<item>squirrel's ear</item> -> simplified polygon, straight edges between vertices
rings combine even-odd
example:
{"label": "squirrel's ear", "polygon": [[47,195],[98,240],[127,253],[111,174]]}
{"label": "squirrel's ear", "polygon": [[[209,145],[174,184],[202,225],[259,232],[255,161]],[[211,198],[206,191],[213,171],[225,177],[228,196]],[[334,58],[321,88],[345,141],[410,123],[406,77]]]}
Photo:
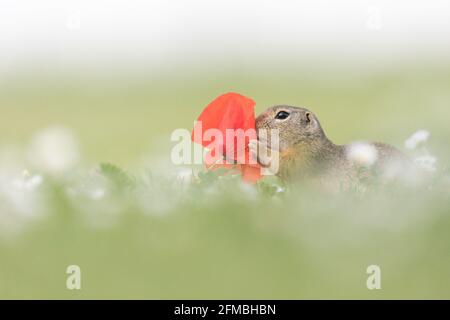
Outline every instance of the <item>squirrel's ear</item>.
{"label": "squirrel's ear", "polygon": [[313,119],[313,118],[310,112],[306,112],[306,119],[309,124]]}
{"label": "squirrel's ear", "polygon": [[306,115],[305,113],[307,123],[313,126],[314,127],[316,127],[318,124],[317,120],[316,120],[314,115],[312,113],[308,112],[306,112]]}

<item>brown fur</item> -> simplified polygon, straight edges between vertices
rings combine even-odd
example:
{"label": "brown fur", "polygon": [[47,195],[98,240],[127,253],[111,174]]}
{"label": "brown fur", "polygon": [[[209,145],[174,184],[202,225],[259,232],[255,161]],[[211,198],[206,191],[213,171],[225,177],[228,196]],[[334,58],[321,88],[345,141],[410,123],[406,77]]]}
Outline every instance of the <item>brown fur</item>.
{"label": "brown fur", "polygon": [[[308,109],[284,105],[270,107],[256,119],[256,126],[259,136],[262,129],[270,130],[278,128],[280,140],[278,149],[280,161],[278,176],[287,181],[299,181],[307,179],[317,181],[323,184],[332,186],[348,187],[355,181],[361,179],[359,168],[347,158],[347,151],[348,145],[337,145],[330,141],[323,130],[317,117]],[[407,161],[406,157],[399,151],[390,145],[379,143],[373,143],[378,152],[378,161],[365,176],[371,176],[373,172],[382,170],[384,166],[392,160]],[[282,120],[276,119],[276,115],[281,111],[289,112],[289,118]],[[269,139],[264,145],[271,150],[271,141]]]}

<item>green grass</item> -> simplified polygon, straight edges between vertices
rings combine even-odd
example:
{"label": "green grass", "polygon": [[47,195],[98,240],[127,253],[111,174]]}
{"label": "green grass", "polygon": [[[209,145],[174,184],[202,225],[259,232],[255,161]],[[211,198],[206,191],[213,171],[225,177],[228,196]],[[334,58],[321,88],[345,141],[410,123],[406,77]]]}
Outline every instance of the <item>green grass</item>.
{"label": "green grass", "polygon": [[219,94],[230,91],[235,91],[253,98],[257,103],[256,111],[260,112],[271,105],[284,103],[305,106],[316,112],[330,138],[339,144],[357,140],[380,140],[402,146],[404,139],[419,128],[426,128],[432,131],[434,142],[446,146],[450,143],[447,127],[447,120],[450,115],[448,104],[450,97],[450,67],[441,66],[430,69],[415,67],[374,72],[354,70],[316,71],[310,67],[299,67],[283,70],[267,69],[240,71],[236,77],[232,71],[215,73],[198,70],[151,74],[145,76],[119,75],[96,79],[77,78],[64,75],[5,80],[0,89],[0,143],[20,141],[25,144],[33,133],[51,124],[63,124],[75,130],[82,143],[86,159],[94,165],[102,161],[111,162],[123,166],[130,166],[147,152],[160,152],[161,146],[167,147],[169,135],[175,128],[191,128],[195,119],[204,107]]}
{"label": "green grass", "polygon": [[[338,195],[322,194],[306,189],[289,189],[288,193],[270,196],[272,181],[265,181],[257,188],[242,185],[239,177],[214,177],[185,186],[161,179],[156,186],[149,184],[143,179],[124,179],[124,173],[104,168],[100,172],[111,183],[107,197],[94,202],[81,194],[75,197],[60,191],[68,183],[47,182],[44,193],[51,198],[49,214],[8,240],[1,243],[2,267],[0,277],[2,285],[1,293],[4,298],[199,298],[273,298],[448,298],[450,281],[447,276],[450,265],[448,235],[450,198],[448,192],[398,189],[394,188],[362,195],[351,192]],[[82,268],[82,290],[76,292],[65,289],[65,268],[73,263]],[[366,287],[366,268],[373,263],[382,267],[382,291],[369,291]],[[145,207],[140,204],[143,199],[154,201],[172,201],[174,205],[161,212],[158,205]],[[111,211],[110,202],[115,203],[116,214]],[[159,199],[151,199],[155,193]]]}
{"label": "green grass", "polygon": [[[79,169],[58,178],[45,176],[42,188],[43,216],[26,224],[17,232],[8,232],[8,226],[0,220],[0,298],[184,298],[286,298],[360,298],[364,299],[393,298],[450,298],[450,189],[446,167],[450,161],[448,120],[450,116],[450,69],[409,68],[380,72],[315,72],[310,68],[298,68],[294,70],[250,70],[236,78],[231,72],[214,74],[202,71],[120,78],[107,82],[72,78],[17,80],[5,83],[0,92],[0,146],[13,143],[24,148],[35,132],[52,124],[62,124],[74,130],[83,148],[84,161]],[[229,91],[236,91],[256,99],[258,113],[271,104],[284,103],[307,106],[317,113],[329,137],[338,143],[360,140],[380,140],[402,147],[403,140],[420,127],[432,132],[430,149],[439,159],[438,183],[414,188],[387,187],[363,195],[351,192],[335,195],[325,194],[304,188],[289,188],[286,193],[273,195],[273,187],[280,182],[269,180],[254,188],[242,185],[238,178],[209,175],[190,184],[181,183],[169,169],[161,170],[159,163],[169,160],[170,134],[174,128],[189,128],[204,106],[217,95]],[[66,267],[72,264],[80,265],[82,272],[82,291],[66,290]],[[382,272],[382,290],[369,291],[366,287],[366,267],[372,264],[380,265]],[[104,199],[96,200],[89,196],[91,186],[104,185],[108,191]],[[107,161],[124,169],[109,165],[98,165]]]}

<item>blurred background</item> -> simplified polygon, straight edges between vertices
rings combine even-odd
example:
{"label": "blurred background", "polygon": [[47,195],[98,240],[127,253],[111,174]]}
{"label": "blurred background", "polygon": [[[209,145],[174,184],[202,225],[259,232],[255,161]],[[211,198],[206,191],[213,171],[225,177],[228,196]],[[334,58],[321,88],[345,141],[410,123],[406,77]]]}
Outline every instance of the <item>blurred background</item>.
{"label": "blurred background", "polygon": [[[432,133],[428,146],[443,169],[449,164],[450,72],[450,2],[442,0],[354,1],[234,1],[112,1],[0,0],[0,172],[3,197],[0,218],[2,234],[0,245],[0,298],[334,298],[450,298],[448,230],[448,196],[436,202],[432,196],[403,210],[403,203],[387,204],[383,225],[354,247],[333,233],[327,239],[339,246],[330,248],[319,240],[319,248],[311,245],[316,234],[305,240],[285,235],[312,227],[329,234],[326,226],[332,205],[316,208],[321,224],[311,217],[310,210],[294,201],[285,206],[250,203],[232,196],[207,207],[175,207],[162,211],[173,213],[164,219],[138,212],[162,210],[152,194],[144,208],[121,208],[122,198],[113,195],[105,204],[81,209],[67,201],[65,193],[74,184],[86,185],[83,174],[103,163],[111,163],[137,176],[144,170],[157,171],[170,161],[170,133],[176,128],[190,128],[204,107],[219,94],[234,91],[255,99],[258,113],[275,104],[306,106],[317,114],[330,139],[340,144],[357,140],[384,141],[403,149],[405,139],[421,128]],[[53,205],[40,210],[52,216],[10,237],[18,210],[25,213],[20,221],[33,217],[38,202],[24,205],[23,195],[13,197],[15,206],[7,205],[10,176],[19,175],[28,183],[41,184],[39,177],[53,170],[70,170],[70,178],[50,177],[52,188],[43,197]],[[365,288],[365,266],[372,263],[372,253],[391,268],[387,273],[392,289],[371,295]],[[91,212],[125,211],[127,219],[110,228],[92,229],[74,217]],[[65,289],[65,266],[78,263],[85,270],[86,284],[79,293]],[[439,218],[398,232],[391,230],[391,218],[397,213],[406,220],[434,211]],[[345,201],[334,211],[369,212],[378,202],[368,202],[357,210]],[[356,230],[349,217],[339,222],[343,230]],[[171,190],[170,184],[162,194],[169,199]],[[413,242],[417,251],[405,249]],[[287,224],[300,229],[286,231]],[[420,280],[413,283],[407,279],[417,276]],[[273,212],[285,212],[274,219]],[[188,193],[195,201],[199,195]]]}
{"label": "blurred background", "polygon": [[0,52],[1,106],[0,138],[2,142],[26,141],[35,131],[52,124],[68,126],[80,137],[87,158],[93,161],[106,160],[126,165],[145,153],[153,141],[163,141],[174,128],[189,128],[204,106],[220,93],[235,91],[256,99],[258,112],[273,104],[284,103],[307,106],[317,112],[331,138],[340,144],[355,139],[382,139],[397,143],[418,128],[437,125],[434,134],[449,137],[442,131],[448,115],[450,32],[450,4],[446,1],[342,1],[339,5],[331,1],[192,1],[43,1],[14,1],[2,0],[0,15]]}

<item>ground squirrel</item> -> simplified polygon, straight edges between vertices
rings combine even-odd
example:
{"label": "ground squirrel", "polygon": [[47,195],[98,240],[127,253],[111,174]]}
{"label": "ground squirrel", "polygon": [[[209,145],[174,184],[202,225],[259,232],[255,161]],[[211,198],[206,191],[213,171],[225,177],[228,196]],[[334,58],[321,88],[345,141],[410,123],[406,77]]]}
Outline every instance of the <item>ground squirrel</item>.
{"label": "ground squirrel", "polygon": [[[258,134],[258,140],[251,140],[249,146],[250,152],[264,168],[271,166],[271,161],[277,157],[279,162],[277,175],[284,180],[293,181],[299,181],[303,178],[318,180],[322,183],[333,187],[340,186],[349,187],[351,183],[361,179],[361,166],[349,157],[353,145],[336,145],[327,138],[316,116],[310,111],[304,108],[282,105],[269,108],[256,119],[256,127]],[[402,168],[408,162],[408,158],[395,148],[389,145],[381,143],[364,144],[372,149],[376,158],[373,164],[365,168],[364,178],[376,174],[389,174],[390,169]],[[279,136],[279,142],[276,147],[266,133],[278,128]],[[265,148],[265,152],[260,151]]]}

